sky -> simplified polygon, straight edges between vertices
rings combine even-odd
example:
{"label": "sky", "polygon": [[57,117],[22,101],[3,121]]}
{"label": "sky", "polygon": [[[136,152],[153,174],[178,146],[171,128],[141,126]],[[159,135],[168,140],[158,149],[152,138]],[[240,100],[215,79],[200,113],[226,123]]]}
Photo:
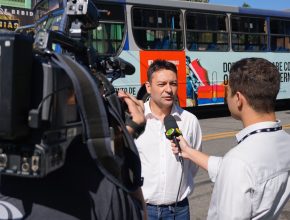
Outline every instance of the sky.
{"label": "sky", "polygon": [[253,8],[267,9],[280,10],[290,9],[290,0],[209,0],[210,3],[215,4],[219,4],[233,6],[242,6],[244,2],[248,4]]}

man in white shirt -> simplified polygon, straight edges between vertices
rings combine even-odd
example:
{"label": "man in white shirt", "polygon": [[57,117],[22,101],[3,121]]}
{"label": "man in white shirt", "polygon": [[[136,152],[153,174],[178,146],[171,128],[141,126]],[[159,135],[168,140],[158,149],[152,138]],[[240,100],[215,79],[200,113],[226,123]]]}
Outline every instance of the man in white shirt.
{"label": "man in white shirt", "polygon": [[[290,195],[290,135],[283,130],[280,121],[277,120],[275,114],[275,102],[280,86],[280,74],[276,67],[270,62],[261,58],[247,58],[236,62],[231,68],[230,72],[227,99],[229,109],[233,118],[241,120],[245,128],[236,135],[238,145],[228,152],[223,158],[210,156],[194,150],[190,148],[183,138],[179,138],[183,157],[188,158],[207,170],[212,181],[215,182],[208,215],[208,220],[255,219],[277,219],[283,207],[289,199]],[[173,152],[177,153],[176,145],[172,143]]]}
{"label": "man in white shirt", "polygon": [[147,91],[151,97],[149,101],[144,104],[145,110],[146,124],[145,131],[136,140],[136,145],[138,149],[142,166],[142,174],[144,181],[142,189],[147,206],[148,220],[163,219],[189,220],[189,207],[187,197],[194,189],[193,179],[197,171],[197,166],[188,160],[182,165],[176,156],[172,153],[170,141],[166,138],[165,134],[164,117],[170,114],[174,117],[183,136],[194,149],[201,150],[201,141],[202,137],[199,123],[196,117],[192,114],[184,110],[175,104],[178,85],[177,80],[177,71],[176,67],[173,63],[163,60],[155,60],[150,66],[147,72],[148,80],[146,84]]}

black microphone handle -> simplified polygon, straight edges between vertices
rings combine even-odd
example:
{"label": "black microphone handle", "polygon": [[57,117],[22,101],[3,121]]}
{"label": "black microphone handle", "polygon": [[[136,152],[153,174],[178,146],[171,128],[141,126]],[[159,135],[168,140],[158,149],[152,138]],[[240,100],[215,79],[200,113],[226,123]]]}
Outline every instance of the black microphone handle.
{"label": "black microphone handle", "polygon": [[179,144],[179,142],[174,134],[173,139],[174,142],[178,148],[178,153],[179,151],[178,156],[178,158],[181,163],[183,162],[183,157],[181,155],[181,148]]}

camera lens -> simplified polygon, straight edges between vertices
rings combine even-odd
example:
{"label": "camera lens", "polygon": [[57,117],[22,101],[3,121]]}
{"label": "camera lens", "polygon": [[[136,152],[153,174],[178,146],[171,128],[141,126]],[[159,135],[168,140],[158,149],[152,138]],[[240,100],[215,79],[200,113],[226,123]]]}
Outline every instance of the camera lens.
{"label": "camera lens", "polygon": [[28,158],[24,157],[22,159],[22,163],[21,168],[22,172],[28,172],[30,168],[30,166],[28,162]]}
{"label": "camera lens", "polygon": [[30,163],[24,162],[26,163],[22,163],[22,171],[24,172],[28,172],[30,167],[29,164]]}

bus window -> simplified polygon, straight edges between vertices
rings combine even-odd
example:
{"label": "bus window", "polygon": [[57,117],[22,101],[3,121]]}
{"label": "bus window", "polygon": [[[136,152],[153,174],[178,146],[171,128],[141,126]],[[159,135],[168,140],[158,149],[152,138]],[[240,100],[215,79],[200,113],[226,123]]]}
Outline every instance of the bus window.
{"label": "bus window", "polygon": [[136,43],[141,49],[148,50],[179,50],[183,49],[182,25],[181,20],[181,10],[165,10],[157,9],[141,8],[135,7],[131,10],[133,10],[132,21],[133,19],[133,33]]}
{"label": "bus window", "polygon": [[214,14],[195,12],[186,13],[186,39],[187,49],[191,51],[226,51],[229,49],[228,44],[228,39],[227,16],[224,14]]}
{"label": "bus window", "polygon": [[279,19],[271,18],[270,21],[271,42],[271,49],[272,51],[283,52],[290,51],[290,21]]}
{"label": "bus window", "polygon": [[119,49],[121,47],[124,33],[124,23],[119,23],[121,24],[115,23],[100,23],[98,27],[94,30],[92,32],[92,45],[96,50],[98,54],[115,54]]}
{"label": "bus window", "polygon": [[231,34],[232,40],[232,49],[235,51],[250,51],[248,52],[266,51],[267,49],[267,25],[266,20],[265,18],[251,17],[236,15],[232,15],[231,20],[232,36]]}
{"label": "bus window", "polygon": [[125,15],[124,6],[120,5],[104,4],[97,4],[98,9],[105,12],[100,12],[100,22],[97,28],[91,31],[90,32],[90,36],[91,44],[96,50],[98,55],[114,55],[120,50],[124,38],[125,30]]}

